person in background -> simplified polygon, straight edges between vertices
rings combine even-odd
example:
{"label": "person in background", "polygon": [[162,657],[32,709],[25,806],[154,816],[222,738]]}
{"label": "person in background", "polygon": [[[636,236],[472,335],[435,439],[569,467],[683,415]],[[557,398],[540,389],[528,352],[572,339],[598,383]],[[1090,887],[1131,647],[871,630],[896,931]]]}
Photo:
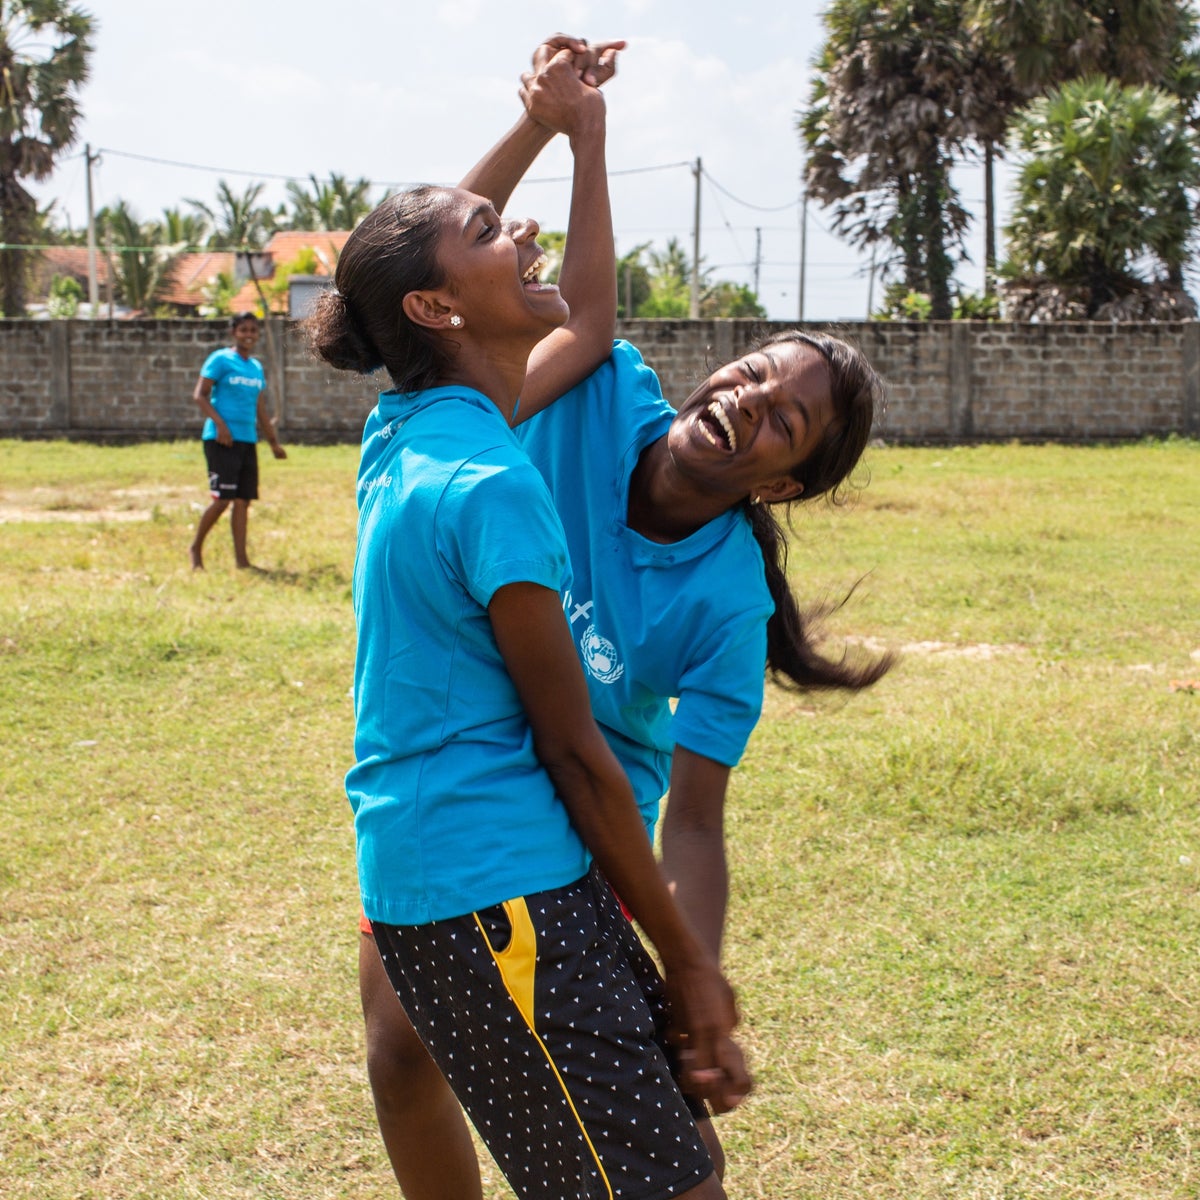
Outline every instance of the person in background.
{"label": "person in background", "polygon": [[261,324],[255,313],[243,312],[231,318],[232,346],[212,352],[203,365],[192,396],[205,419],[202,438],[209,477],[210,504],[201,516],[189,552],[193,570],[203,570],[203,546],[208,533],[232,503],[231,526],[235,562],[238,569],[253,568],[247,554],[248,505],[258,498],[257,443],[260,433],[266,438],[276,459],[286,459],[286,451],[279,441],[273,419],[266,402],[265,377],[261,362],[252,355],[261,335]]}

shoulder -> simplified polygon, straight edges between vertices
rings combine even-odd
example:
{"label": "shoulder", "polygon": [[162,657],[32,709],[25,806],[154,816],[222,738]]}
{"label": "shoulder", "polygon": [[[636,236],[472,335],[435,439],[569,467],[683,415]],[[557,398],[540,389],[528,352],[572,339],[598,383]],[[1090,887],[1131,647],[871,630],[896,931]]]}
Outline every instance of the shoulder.
{"label": "shoulder", "polygon": [[206,358],[201,369],[201,374],[211,379],[228,370],[230,349],[226,348],[220,348],[210,353]]}

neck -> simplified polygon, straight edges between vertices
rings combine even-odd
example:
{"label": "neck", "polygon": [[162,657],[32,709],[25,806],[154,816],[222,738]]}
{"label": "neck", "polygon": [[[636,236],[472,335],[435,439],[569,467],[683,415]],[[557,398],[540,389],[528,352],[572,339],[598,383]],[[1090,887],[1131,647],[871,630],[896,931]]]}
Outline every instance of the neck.
{"label": "neck", "polygon": [[654,542],[667,543],[683,540],[735,505],[737,501],[700,489],[678,473],[673,464],[667,444],[667,436],[663,435],[643,450],[631,477],[626,521],[629,528]]}
{"label": "neck", "polygon": [[438,386],[462,385],[470,387],[486,396],[494,403],[506,420],[510,422],[524,383],[528,358],[533,346],[514,348],[507,347],[497,350],[485,350],[473,343],[464,341],[455,359],[448,363],[438,379]]}

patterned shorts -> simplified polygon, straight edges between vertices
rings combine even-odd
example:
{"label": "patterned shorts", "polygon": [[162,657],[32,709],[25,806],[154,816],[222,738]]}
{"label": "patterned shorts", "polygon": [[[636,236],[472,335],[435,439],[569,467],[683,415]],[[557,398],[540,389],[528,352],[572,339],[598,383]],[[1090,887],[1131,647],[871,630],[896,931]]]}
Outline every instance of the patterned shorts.
{"label": "patterned shorts", "polygon": [[574,884],[510,901],[476,913],[421,926],[394,926],[371,922],[383,964],[405,1010],[520,1200],[667,1200],[697,1186],[714,1170],[689,1107],[674,1080],[663,1037],[664,1001],[661,976],[596,869]]}

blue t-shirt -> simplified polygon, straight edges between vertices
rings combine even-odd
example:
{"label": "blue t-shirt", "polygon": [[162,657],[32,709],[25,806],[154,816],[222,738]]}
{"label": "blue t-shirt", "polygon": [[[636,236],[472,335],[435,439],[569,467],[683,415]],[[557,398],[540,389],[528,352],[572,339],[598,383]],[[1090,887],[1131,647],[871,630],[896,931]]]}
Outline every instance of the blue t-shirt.
{"label": "blue t-shirt", "polygon": [[561,593],[570,579],[563,531],[546,486],[487,397],[466,387],[441,387],[410,395],[383,392],[365,427],[358,483],[359,528],[352,594],[359,632],[355,670],[355,764],[347,776],[347,793],[354,812],[361,900],[367,918],[391,924],[420,924],[465,914],[517,896],[564,885],[586,874],[590,858],[534,751],[531,726],[496,645],[487,607],[495,591],[506,584],[529,581]]}
{"label": "blue t-shirt", "polygon": [[[775,609],[767,587],[762,556],[743,512],[729,510],[680,542],[657,544],[632,531],[626,524],[631,476],[643,449],[666,433],[675,412],[662,396],[658,380],[633,346],[618,340],[610,358],[587,379],[515,431],[547,482],[566,531],[573,579],[562,600],[587,676],[593,714],[630,778],[647,827],[652,833],[669,779],[670,756],[675,744],[729,766],[737,764],[761,712],[766,656],[766,621]],[[670,698],[679,699],[672,716]]]}
{"label": "blue t-shirt", "polygon": [[[227,347],[211,353],[204,362],[201,372],[202,377],[213,381],[211,404],[228,426],[235,441],[256,443],[258,439],[257,426],[257,411],[259,394],[265,386],[265,375],[260,361],[255,358],[244,358],[233,348]],[[202,432],[202,440],[216,440],[217,434],[215,422],[207,417]]]}

